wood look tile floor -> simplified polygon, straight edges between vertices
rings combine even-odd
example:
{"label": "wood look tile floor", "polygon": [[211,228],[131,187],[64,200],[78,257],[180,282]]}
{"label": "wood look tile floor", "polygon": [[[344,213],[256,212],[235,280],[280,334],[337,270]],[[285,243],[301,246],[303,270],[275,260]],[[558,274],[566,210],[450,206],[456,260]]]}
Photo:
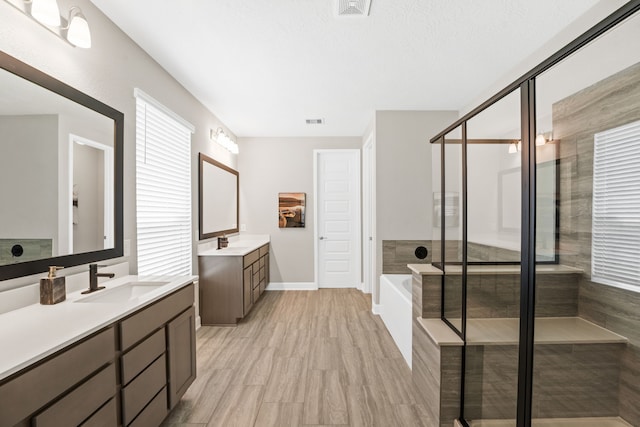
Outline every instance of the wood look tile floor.
{"label": "wood look tile floor", "polygon": [[197,334],[197,378],[177,406],[166,419],[162,426],[272,427],[340,425],[355,426],[423,426],[421,415],[425,412],[415,401],[412,390],[411,373],[380,318],[371,314],[371,297],[354,289],[324,289],[317,291],[271,291],[264,294],[248,316],[236,327],[201,327]]}

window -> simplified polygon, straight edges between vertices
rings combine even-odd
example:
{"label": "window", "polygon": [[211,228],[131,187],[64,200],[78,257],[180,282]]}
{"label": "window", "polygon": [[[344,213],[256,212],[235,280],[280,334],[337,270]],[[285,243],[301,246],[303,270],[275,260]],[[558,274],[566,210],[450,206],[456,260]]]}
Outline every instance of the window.
{"label": "window", "polygon": [[136,164],[138,275],[185,275],[192,273],[191,206],[191,134],[194,130],[193,126],[141,91],[136,88],[135,95],[137,100],[136,121]]}
{"label": "window", "polygon": [[592,281],[632,290],[640,291],[640,121],[595,134],[593,187],[592,260]]}

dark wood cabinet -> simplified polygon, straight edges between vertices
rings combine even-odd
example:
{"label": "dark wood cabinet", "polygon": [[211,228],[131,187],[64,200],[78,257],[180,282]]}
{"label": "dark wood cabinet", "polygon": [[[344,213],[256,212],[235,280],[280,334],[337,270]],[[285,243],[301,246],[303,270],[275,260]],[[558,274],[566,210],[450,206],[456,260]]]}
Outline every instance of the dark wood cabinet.
{"label": "dark wood cabinet", "polygon": [[[62,350],[53,356],[25,370],[0,384],[0,426],[13,426],[21,422],[34,425],[56,425],[60,420],[59,416],[67,416],[65,410],[76,405],[84,405],[74,410],[72,414],[68,414],[78,425],[116,394],[116,376],[114,364],[116,353],[114,327],[108,328]],[[49,403],[57,400],[56,404],[48,407]]]}
{"label": "dark wood cabinet", "polygon": [[192,307],[167,324],[168,371],[169,375],[168,390],[169,410],[173,409],[177,404],[188,388],[192,384],[196,377],[196,356],[193,347],[195,343],[196,336],[195,325],[195,309]]}
{"label": "dark wood cabinet", "polygon": [[40,427],[68,425],[99,426],[158,426],[196,378],[196,367],[194,288],[192,283],[116,322],[89,337],[78,342],[0,382],[0,426],[30,425]]}
{"label": "dark wood cabinet", "polygon": [[236,325],[238,321],[247,315],[264,291],[269,283],[269,245],[265,244],[243,256],[223,255],[199,256],[200,296],[200,312],[202,325]]}

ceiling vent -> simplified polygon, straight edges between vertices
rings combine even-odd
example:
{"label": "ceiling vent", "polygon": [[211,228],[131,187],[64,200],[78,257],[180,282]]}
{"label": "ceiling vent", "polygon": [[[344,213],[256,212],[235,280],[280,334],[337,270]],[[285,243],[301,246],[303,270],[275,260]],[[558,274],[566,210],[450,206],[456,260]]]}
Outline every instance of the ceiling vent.
{"label": "ceiling vent", "polygon": [[371,0],[335,0],[337,5],[337,16],[343,17],[344,16],[368,16],[370,11],[371,4]]}
{"label": "ceiling vent", "polygon": [[306,119],[306,124],[310,124],[308,125],[315,124],[323,124],[324,122],[322,118],[317,118],[319,119]]}

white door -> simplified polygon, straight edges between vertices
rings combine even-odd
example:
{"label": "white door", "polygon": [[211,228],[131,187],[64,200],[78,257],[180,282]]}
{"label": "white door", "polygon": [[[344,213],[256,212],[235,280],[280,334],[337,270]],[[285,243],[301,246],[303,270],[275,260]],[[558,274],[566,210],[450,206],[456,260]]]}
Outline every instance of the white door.
{"label": "white door", "polygon": [[319,288],[357,287],[360,281],[360,156],[359,150],[314,150],[316,183],[315,203],[316,221],[316,281]]}
{"label": "white door", "polygon": [[367,293],[371,293],[373,288],[373,282],[376,276],[375,240],[375,153],[373,135],[370,135],[363,147],[363,205],[362,215],[363,221],[363,241],[362,245],[363,249],[363,292]]}

